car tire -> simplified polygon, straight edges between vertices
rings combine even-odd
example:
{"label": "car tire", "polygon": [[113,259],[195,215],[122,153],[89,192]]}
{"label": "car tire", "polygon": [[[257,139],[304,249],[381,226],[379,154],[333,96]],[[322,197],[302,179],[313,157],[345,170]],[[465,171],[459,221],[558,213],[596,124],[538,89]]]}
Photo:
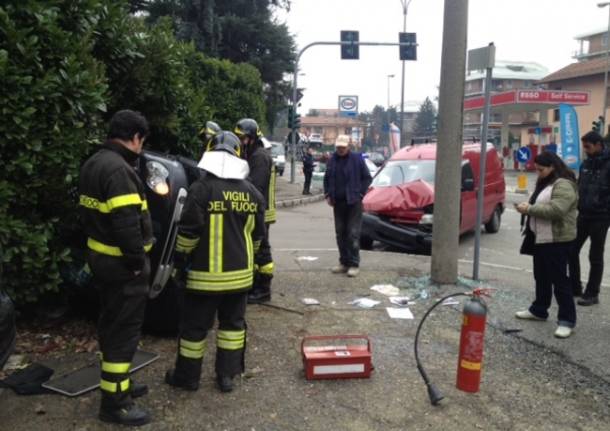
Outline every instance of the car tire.
{"label": "car tire", "polygon": [[490,220],[484,225],[487,233],[496,233],[500,230],[501,222],[501,211],[499,207],[494,210],[494,212],[492,215]]}
{"label": "car tire", "polygon": [[360,248],[363,250],[372,250],[373,246],[373,242],[374,242],[372,238],[362,235],[361,234],[360,241]]}

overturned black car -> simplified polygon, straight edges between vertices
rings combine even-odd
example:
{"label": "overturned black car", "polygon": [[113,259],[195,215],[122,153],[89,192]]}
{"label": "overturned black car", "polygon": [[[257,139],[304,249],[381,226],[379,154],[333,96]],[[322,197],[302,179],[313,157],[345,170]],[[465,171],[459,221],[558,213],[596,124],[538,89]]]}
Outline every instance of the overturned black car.
{"label": "overturned black car", "polygon": [[[156,241],[150,255],[151,262],[150,295],[144,326],[146,331],[158,333],[173,333],[177,330],[179,315],[179,294],[180,284],[172,277],[173,267],[173,252],[177,234],[178,224],[189,186],[200,177],[202,171],[197,166],[196,162],[185,157],[168,155],[150,151],[144,151],[139,159],[137,170],[145,186],[148,205],[153,224],[153,231]],[[62,271],[63,280],[68,288],[71,304],[88,309],[88,314],[95,313],[97,309],[97,293],[93,287],[92,278],[85,261],[86,249],[84,235],[78,242],[81,246],[73,250],[73,263]]]}

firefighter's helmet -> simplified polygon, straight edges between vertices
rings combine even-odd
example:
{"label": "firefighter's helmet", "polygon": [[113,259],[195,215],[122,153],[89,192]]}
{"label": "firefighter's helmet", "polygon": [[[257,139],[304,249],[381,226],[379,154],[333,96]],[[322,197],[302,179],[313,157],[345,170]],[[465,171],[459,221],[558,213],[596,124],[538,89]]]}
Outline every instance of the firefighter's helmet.
{"label": "firefighter's helmet", "polygon": [[234,130],[235,134],[239,137],[247,136],[255,140],[260,139],[263,135],[263,134],[259,127],[257,122],[253,119],[245,118],[238,121],[236,125]]}
{"label": "firefighter's helmet", "polygon": [[209,151],[224,151],[229,153],[237,157],[240,157],[241,151],[241,144],[239,139],[234,133],[226,131],[221,131],[213,137],[209,146]]}
{"label": "firefighter's helmet", "polygon": [[214,136],[222,131],[220,127],[216,122],[212,121],[207,121],[205,125],[199,132],[199,136],[205,138],[206,140],[210,139]]}

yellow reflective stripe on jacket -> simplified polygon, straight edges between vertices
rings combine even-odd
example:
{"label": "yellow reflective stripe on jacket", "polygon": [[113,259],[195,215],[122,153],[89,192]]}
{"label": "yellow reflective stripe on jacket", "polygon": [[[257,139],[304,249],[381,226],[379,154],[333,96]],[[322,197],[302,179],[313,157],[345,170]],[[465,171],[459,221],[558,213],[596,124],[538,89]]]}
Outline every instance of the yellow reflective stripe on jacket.
{"label": "yellow reflective stripe on jacket", "polygon": [[254,247],[252,239],[252,233],[254,229],[255,220],[255,216],[251,213],[247,218],[244,228],[244,235],[246,244],[247,252],[247,263],[249,269],[253,268],[254,251]]}
{"label": "yellow reflective stripe on jacket", "polygon": [[253,245],[253,249],[255,254],[258,253],[258,252],[260,248],[261,242],[260,240],[258,241],[254,241]]}
{"label": "yellow reflective stripe on jacket", "polygon": [[221,273],[223,266],[223,238],[224,218],[223,214],[210,214],[209,241],[209,271],[215,273]]}
{"label": "yellow reflective stripe on jacket", "polygon": [[275,199],[276,179],[276,175],[275,166],[272,166],[269,184],[268,195],[268,207],[265,213],[265,222],[274,222],[276,219],[276,204]]}
{"label": "yellow reflective stripe on jacket", "polygon": [[217,293],[222,292],[228,292],[238,290],[247,289],[251,287],[253,283],[253,274],[252,272],[247,276],[239,279],[219,280],[198,280],[188,279],[186,287],[192,290],[213,292]]}
{"label": "yellow reflective stripe on jacket", "polygon": [[223,273],[213,273],[205,271],[201,271],[191,270],[188,273],[187,278],[196,281],[205,281],[209,280],[214,281],[224,281],[234,279],[238,279],[246,277],[252,275],[253,269],[251,268],[247,268],[241,270],[227,271]]}
{"label": "yellow reflective stripe on jacket", "polygon": [[181,338],[179,342],[179,352],[180,356],[193,359],[198,359],[203,358],[206,348],[206,340],[196,341],[191,341]]}
{"label": "yellow reflective stripe on jacket", "polygon": [[222,330],[218,330],[217,335],[217,347],[227,350],[239,350],[244,348],[245,342],[245,330],[235,331]]}
{"label": "yellow reflective stripe on jacket", "polygon": [[103,372],[111,373],[116,374],[125,374],[129,372],[130,364],[131,363],[117,363],[102,361],[102,365],[101,367]]}
{"label": "yellow reflective stripe on jacket", "polygon": [[276,221],[276,210],[274,209],[269,209],[265,211],[265,218],[264,216],[265,223],[270,223]]}
{"label": "yellow reflective stripe on jacket", "polygon": [[101,390],[112,393],[117,393],[120,386],[120,392],[128,392],[130,385],[130,380],[128,379],[123,380],[118,383],[108,381],[101,378],[100,382],[100,386]]}
{"label": "yellow reflective stripe on jacket", "polygon": [[[87,245],[90,249],[102,254],[119,257],[124,255],[119,247],[107,245],[96,240],[90,237],[89,237],[87,241]],[[149,252],[152,248],[153,244],[148,244],[143,247],[145,252]]]}
{"label": "yellow reflective stripe on jacket", "polygon": [[269,263],[261,266],[259,266],[258,271],[259,273],[269,275],[273,275],[274,269],[274,263],[272,262]]}
{"label": "yellow reflective stripe on jacket", "polygon": [[175,250],[179,252],[185,253],[189,253],[193,251],[197,246],[199,242],[199,237],[195,238],[190,238],[183,236],[179,234],[177,238]]}
{"label": "yellow reflective stripe on jacket", "polygon": [[145,211],[149,208],[146,200],[142,200],[138,193],[132,193],[123,195],[116,196],[104,202],[100,202],[98,199],[84,195],[80,195],[79,200],[80,205],[90,209],[96,210],[103,213],[109,213],[115,209],[131,205],[136,205],[140,206],[142,211]]}

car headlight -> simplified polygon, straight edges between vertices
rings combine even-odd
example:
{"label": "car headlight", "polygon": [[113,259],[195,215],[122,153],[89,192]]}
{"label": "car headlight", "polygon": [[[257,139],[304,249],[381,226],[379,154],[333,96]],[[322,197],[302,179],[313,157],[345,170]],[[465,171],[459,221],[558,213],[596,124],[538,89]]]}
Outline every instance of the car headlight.
{"label": "car headlight", "polygon": [[169,193],[169,186],[167,182],[167,179],[169,175],[169,172],[166,167],[162,164],[156,161],[149,161],[146,165],[147,170],[148,174],[146,182],[149,187],[156,193],[160,195],[165,195]]}
{"label": "car headlight", "polygon": [[424,214],[421,219],[420,218],[419,224],[426,225],[432,225],[433,223],[433,214]]}

